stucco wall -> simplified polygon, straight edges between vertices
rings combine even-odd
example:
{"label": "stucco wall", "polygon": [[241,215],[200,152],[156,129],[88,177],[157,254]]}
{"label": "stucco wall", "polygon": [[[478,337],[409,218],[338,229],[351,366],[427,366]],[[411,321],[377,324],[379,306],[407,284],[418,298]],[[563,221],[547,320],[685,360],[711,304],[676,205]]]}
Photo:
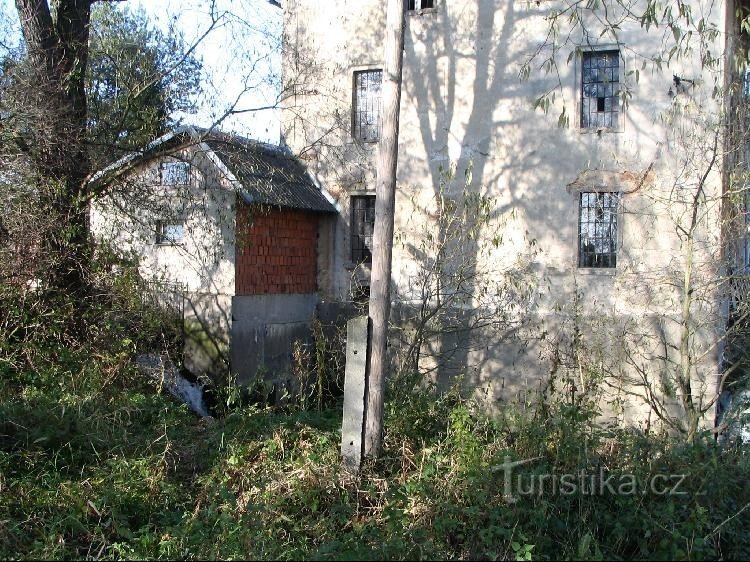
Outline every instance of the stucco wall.
{"label": "stucco wall", "polygon": [[[105,241],[137,260],[142,276],[155,281],[155,290],[164,285],[183,294],[186,332],[189,337],[184,359],[187,367],[197,372],[213,371],[228,367],[231,319],[231,300],[234,294],[234,210],[236,194],[228,179],[208,158],[200,147],[196,146],[165,157],[151,160],[134,169],[93,206],[91,212],[92,231],[99,240]],[[160,175],[160,164],[166,161],[185,161],[190,163],[190,182],[183,186],[162,185]],[[157,244],[157,222],[180,220],[184,225],[184,238],[181,244]]]}
{"label": "stucco wall", "polygon": [[[433,12],[407,16],[396,207],[393,281],[395,298],[407,304],[424,298],[423,267],[429,260],[430,236],[439,238],[441,226],[436,213],[439,197],[459,199],[463,190],[490,198],[492,223],[478,228],[495,236],[470,239],[455,252],[476,262],[474,269],[492,282],[474,284],[474,306],[485,297],[481,293],[486,287],[505,289],[514,282],[513,273],[523,270],[527,290],[503,319],[508,327],[524,326],[524,341],[519,346],[498,335],[487,345],[457,353],[456,370],[473,373],[475,383],[492,378],[491,396],[502,400],[507,394],[498,380],[537,380],[548,375],[549,356],[541,357],[544,338],[575,317],[593,320],[580,326],[592,339],[607,333],[609,350],[624,342],[622,328],[657,377],[660,367],[648,346],[665,338],[669,347],[678,339],[687,260],[701,296],[691,294],[697,376],[701,388],[715,384],[719,360],[716,340],[723,324],[714,280],[720,268],[721,165],[710,166],[716,102],[711,97],[714,84],[722,84],[721,69],[701,69],[699,49],[660,68],[642,68],[642,56],[655,53],[663,42],[659,33],[649,33],[640,25],[624,25],[618,32],[621,43],[621,79],[632,94],[614,131],[580,129],[580,57],[569,48],[558,53],[554,70],[547,75],[535,65],[525,81],[518,78],[527,60],[542,44],[547,30],[545,18],[552,3],[490,0],[438,1]],[[339,299],[348,299],[352,280],[368,276],[350,263],[348,226],[350,195],[374,192],[375,145],[355,142],[351,136],[352,74],[357,70],[382,67],[383,2],[364,0],[344,10],[312,0],[285,1],[285,80],[302,84],[282,115],[283,138],[295,151],[303,154],[322,185],[335,196],[343,209],[336,233],[336,271],[332,292]],[[598,191],[612,179],[609,189],[620,193],[618,262],[616,269],[587,269],[577,267],[579,191]],[[691,186],[702,171],[710,170],[690,258],[682,231],[690,214]],[[724,6],[695,0],[693,9],[723,30]],[[534,108],[534,100],[556,86],[558,77],[561,85],[548,112]],[[674,74],[696,83],[678,96],[668,96]],[[725,38],[720,32],[710,47],[722,53]],[[558,124],[562,109],[570,119],[566,127]],[[595,48],[618,48],[602,41]],[[577,44],[590,48],[581,37]]]}

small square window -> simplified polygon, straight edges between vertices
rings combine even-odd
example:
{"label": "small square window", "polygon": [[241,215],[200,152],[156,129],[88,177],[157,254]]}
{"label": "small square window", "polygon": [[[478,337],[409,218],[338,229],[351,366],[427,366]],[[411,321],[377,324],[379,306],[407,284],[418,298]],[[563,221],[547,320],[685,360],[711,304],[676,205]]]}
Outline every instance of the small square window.
{"label": "small square window", "polygon": [[407,0],[407,11],[414,11],[434,8],[434,0]]}
{"label": "small square window", "polygon": [[160,182],[162,185],[173,186],[181,186],[188,185],[190,174],[190,164],[186,162],[176,161],[170,161],[166,162],[162,162],[160,166]]}
{"label": "small square window", "polygon": [[175,220],[173,221],[157,221],[156,228],[156,243],[160,245],[178,245],[183,243],[184,239],[184,222]]}
{"label": "small square window", "polygon": [[371,263],[372,259],[372,241],[375,219],[375,195],[366,195],[364,196],[352,196],[350,200],[351,212],[351,258],[353,263]]}
{"label": "small square window", "polygon": [[618,50],[611,50],[607,51],[600,51],[584,52],[582,56],[581,89],[581,129],[616,129],[619,125],[620,103],[619,95],[620,69],[620,54]]}
{"label": "small square window", "polygon": [[580,192],[578,239],[578,268],[615,268],[617,260],[618,222],[618,215],[619,193]]}
{"label": "small square window", "polygon": [[354,138],[363,142],[375,142],[379,140],[380,132],[380,121],[382,74],[382,70],[367,70],[354,72],[353,119],[353,133]]}

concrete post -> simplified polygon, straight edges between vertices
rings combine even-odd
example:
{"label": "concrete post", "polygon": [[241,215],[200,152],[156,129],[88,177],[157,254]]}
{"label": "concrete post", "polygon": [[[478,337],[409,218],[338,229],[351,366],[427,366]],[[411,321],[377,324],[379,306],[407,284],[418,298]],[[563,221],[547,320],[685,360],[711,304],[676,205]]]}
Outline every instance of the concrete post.
{"label": "concrete post", "polygon": [[364,427],[367,369],[369,353],[368,347],[370,322],[368,316],[359,316],[347,321],[347,332],[345,378],[341,451],[343,467],[353,472],[358,472],[360,468],[364,445]]}

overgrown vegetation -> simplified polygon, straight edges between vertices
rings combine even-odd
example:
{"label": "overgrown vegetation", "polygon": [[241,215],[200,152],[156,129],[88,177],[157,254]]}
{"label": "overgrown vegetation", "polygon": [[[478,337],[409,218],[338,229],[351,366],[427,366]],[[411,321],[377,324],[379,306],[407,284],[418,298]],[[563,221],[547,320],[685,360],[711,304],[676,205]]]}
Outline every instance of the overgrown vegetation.
{"label": "overgrown vegetation", "polygon": [[[0,558],[284,558],[348,559],[369,558],[612,559],[623,558],[745,558],[750,556],[748,453],[740,444],[718,448],[711,439],[698,439],[693,445],[675,445],[665,436],[595,425],[596,409],[585,397],[548,396],[544,408],[532,403],[505,406],[495,419],[474,413],[471,403],[452,390],[439,396],[415,375],[391,379],[387,403],[384,455],[355,478],[340,471],[340,407],[308,399],[309,411],[289,402],[283,410],[236,407],[219,420],[201,420],[167,396],[158,393],[156,385],[133,367],[133,354],[172,342],[161,312],[144,301],[131,268],[108,269],[98,306],[85,321],[88,336],[74,339],[67,330],[74,303],[23,288],[2,285],[0,365]],[[655,475],[686,474],[676,494],[553,493],[526,495],[519,489],[543,474],[599,474],[600,470],[616,479],[629,474],[646,483]],[[500,464],[527,459],[537,460],[514,468],[510,498]]]}

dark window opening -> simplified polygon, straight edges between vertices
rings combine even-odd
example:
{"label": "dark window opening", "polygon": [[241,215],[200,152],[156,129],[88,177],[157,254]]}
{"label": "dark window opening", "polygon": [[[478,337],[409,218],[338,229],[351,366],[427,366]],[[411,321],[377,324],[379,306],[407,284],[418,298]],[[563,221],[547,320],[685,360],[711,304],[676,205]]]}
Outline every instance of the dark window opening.
{"label": "dark window opening", "polygon": [[372,240],[375,218],[375,195],[367,195],[365,196],[351,196],[351,258],[353,263],[371,263],[372,259]]}
{"label": "dark window opening", "polygon": [[434,7],[434,0],[407,0],[407,7],[408,11],[413,11],[425,9],[430,9]]}
{"label": "dark window opening", "polygon": [[355,139],[365,142],[375,142],[379,140],[380,130],[381,91],[382,81],[382,70],[368,70],[354,73],[353,125],[353,135]]}
{"label": "dark window opening", "polygon": [[619,194],[615,193],[599,193],[585,192],[580,194],[578,240],[579,238],[578,267],[585,268],[615,268],[617,259],[617,222]]}
{"label": "dark window opening", "polygon": [[619,100],[620,54],[616,49],[609,51],[597,51],[583,53],[582,59],[581,114],[581,128],[606,129],[618,127],[620,101]]}

